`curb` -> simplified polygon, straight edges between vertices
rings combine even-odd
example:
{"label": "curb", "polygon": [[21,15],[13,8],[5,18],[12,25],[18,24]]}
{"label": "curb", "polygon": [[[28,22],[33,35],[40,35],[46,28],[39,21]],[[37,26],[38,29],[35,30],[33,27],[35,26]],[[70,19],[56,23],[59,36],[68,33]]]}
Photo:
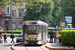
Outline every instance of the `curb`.
{"label": "curb", "polygon": [[[25,47],[21,47],[23,46],[21,42],[20,44],[14,44],[9,48],[12,50],[24,50]],[[16,46],[17,46],[17,47],[16,48]]]}
{"label": "curb", "polygon": [[62,48],[55,47],[51,47],[47,45],[44,46],[50,50],[75,50],[74,48],[64,48],[60,47]]}
{"label": "curb", "polygon": [[15,50],[14,47],[14,46],[13,44],[10,48],[11,50]]}

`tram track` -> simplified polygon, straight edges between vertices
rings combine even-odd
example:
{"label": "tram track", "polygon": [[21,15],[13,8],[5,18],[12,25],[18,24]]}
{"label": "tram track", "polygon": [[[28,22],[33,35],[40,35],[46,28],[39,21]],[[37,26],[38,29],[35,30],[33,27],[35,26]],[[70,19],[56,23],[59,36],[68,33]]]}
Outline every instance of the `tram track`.
{"label": "tram track", "polygon": [[44,47],[46,46],[40,45],[42,46],[36,45],[37,46],[31,45],[33,46],[29,45],[31,46],[25,46],[25,50],[49,50]]}
{"label": "tram track", "polygon": [[27,50],[28,50],[26,47],[24,48]]}
{"label": "tram track", "polygon": [[44,50],[41,46],[40,48],[43,50]]}
{"label": "tram track", "polygon": [[[32,45],[24,45],[21,43],[20,44],[15,44],[14,47],[12,47],[13,49],[17,49],[17,47],[22,47],[20,49],[23,49],[23,50],[49,50],[45,47],[45,44],[44,45],[35,45],[35,44],[33,45],[33,44]],[[22,48],[23,47],[23,48]]]}
{"label": "tram track", "polygon": [[[38,47],[41,49],[39,50],[46,50],[42,48],[42,47]],[[26,47],[25,48],[27,50],[31,50]],[[37,49],[37,48],[36,47],[36,49]]]}

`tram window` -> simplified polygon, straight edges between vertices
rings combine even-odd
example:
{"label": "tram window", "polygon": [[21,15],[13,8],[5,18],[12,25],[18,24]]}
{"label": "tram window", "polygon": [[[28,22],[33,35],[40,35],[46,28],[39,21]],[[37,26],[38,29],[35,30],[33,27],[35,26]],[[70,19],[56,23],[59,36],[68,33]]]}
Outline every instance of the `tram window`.
{"label": "tram window", "polygon": [[45,25],[45,32],[47,32],[47,27]]}
{"label": "tram window", "polygon": [[48,27],[46,27],[46,33],[48,33]]}
{"label": "tram window", "polygon": [[45,34],[45,26],[43,26],[43,31]]}
{"label": "tram window", "polygon": [[28,33],[38,33],[39,26],[28,26]]}
{"label": "tram window", "polygon": [[39,33],[42,33],[42,26],[40,24],[39,29]]}

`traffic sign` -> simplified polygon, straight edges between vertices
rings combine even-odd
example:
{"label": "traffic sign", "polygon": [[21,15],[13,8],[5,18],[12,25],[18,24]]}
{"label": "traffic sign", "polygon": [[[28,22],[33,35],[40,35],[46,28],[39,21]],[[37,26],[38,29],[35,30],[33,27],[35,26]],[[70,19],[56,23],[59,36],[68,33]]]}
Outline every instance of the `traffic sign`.
{"label": "traffic sign", "polygon": [[71,26],[73,24],[68,24],[66,25]]}
{"label": "traffic sign", "polygon": [[68,23],[72,23],[72,16],[65,16],[65,21]]}
{"label": "traffic sign", "polygon": [[60,21],[60,26],[65,26],[65,21],[63,20]]}
{"label": "traffic sign", "polygon": [[63,20],[59,21],[62,22],[66,22]]}

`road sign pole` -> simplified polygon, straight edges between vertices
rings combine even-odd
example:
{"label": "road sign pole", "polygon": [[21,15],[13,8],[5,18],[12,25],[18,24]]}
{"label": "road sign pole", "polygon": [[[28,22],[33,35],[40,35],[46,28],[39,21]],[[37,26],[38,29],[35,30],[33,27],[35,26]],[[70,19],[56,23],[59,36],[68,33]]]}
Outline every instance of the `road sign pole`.
{"label": "road sign pole", "polygon": [[70,24],[69,26],[69,31],[70,29]]}
{"label": "road sign pole", "polygon": [[63,27],[62,25],[62,29],[63,31]]}

